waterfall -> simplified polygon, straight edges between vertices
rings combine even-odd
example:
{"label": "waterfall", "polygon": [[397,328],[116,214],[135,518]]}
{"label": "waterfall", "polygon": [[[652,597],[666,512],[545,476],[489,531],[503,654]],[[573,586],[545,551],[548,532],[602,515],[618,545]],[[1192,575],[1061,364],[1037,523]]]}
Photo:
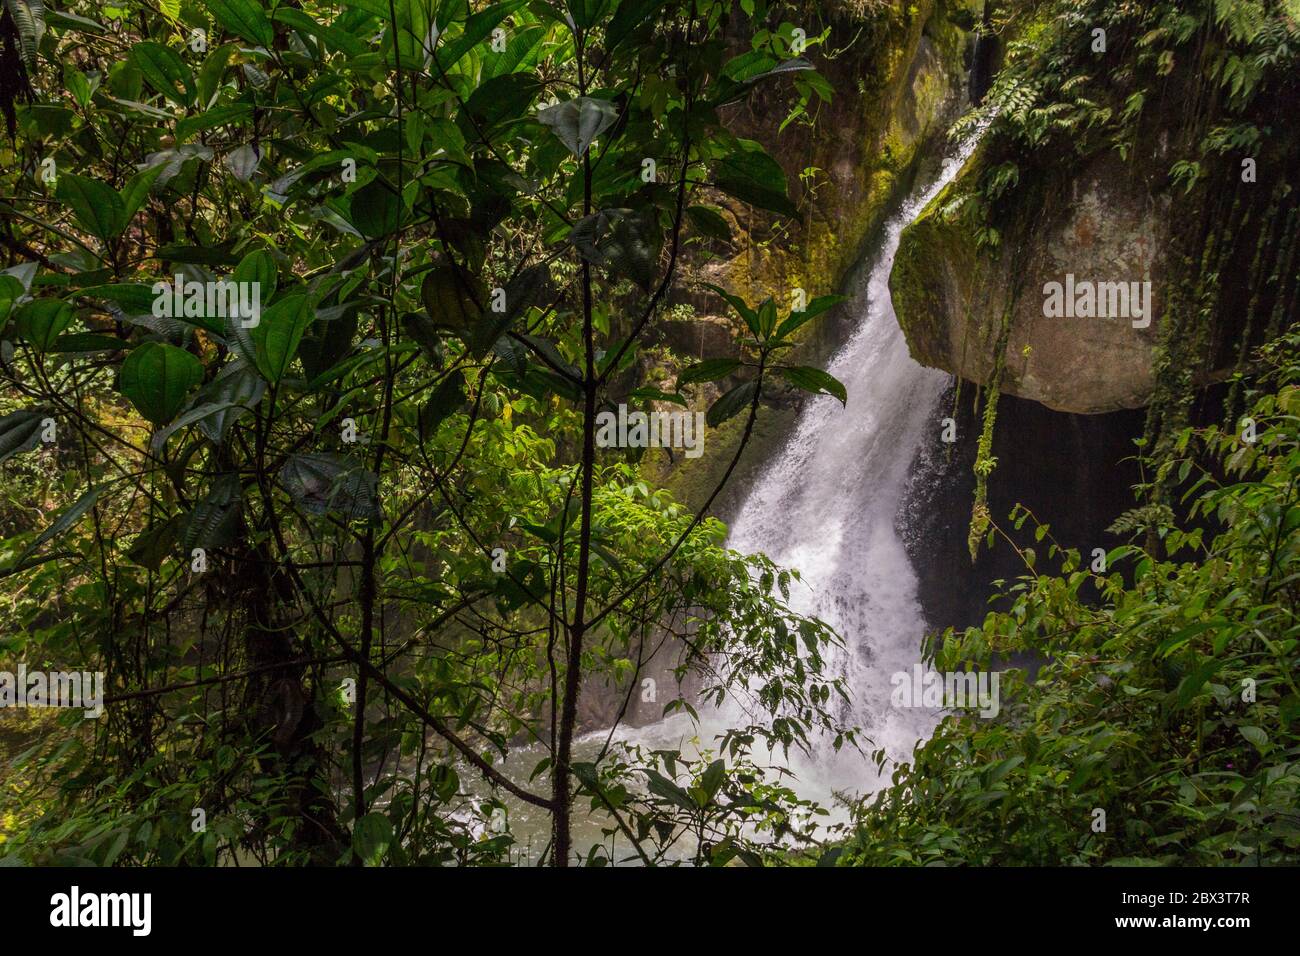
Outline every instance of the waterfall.
{"label": "waterfall", "polygon": [[[888,282],[902,231],[958,172],[974,147],[978,134],[946,159],[936,180],[914,192],[882,230],[881,244],[860,272],[846,306],[860,319],[849,339],[833,356],[827,369],[848,388],[847,406],[826,394],[807,400],[789,437],[759,474],[731,525],[728,546],[743,553],[765,553],[780,566],[799,569],[804,581],[791,584],[791,606],[798,612],[821,618],[839,632],[846,646],[829,661],[845,678],[851,702],[845,720],[863,729],[866,752],[883,747],[894,760],[908,759],[917,741],[932,731],[938,711],[891,708],[892,674],[913,669],[927,628],[917,596],[917,580],[896,522],[913,462],[926,436],[940,429],[938,401],[948,382],[947,374],[922,367],[911,358],[892,305]],[[861,795],[875,790],[877,770],[866,754],[847,748],[836,754],[828,741],[814,741],[813,753],[790,756],[794,790],[829,807],[837,793]],[[696,735],[705,748],[740,717],[730,706],[717,713],[702,713],[698,730],[678,716],[652,726],[620,730],[619,738],[647,745],[679,744]]]}
{"label": "waterfall", "polygon": [[[827,367],[848,389],[847,407],[828,395],[807,400],[789,437],[758,476],[731,526],[728,546],[746,553],[764,552],[779,565],[800,569],[804,581],[792,583],[790,604],[799,612],[822,618],[842,636],[845,647],[827,663],[845,677],[851,703],[844,719],[860,727],[870,742],[863,753],[846,748],[835,754],[829,740],[813,740],[810,754],[791,753],[788,764],[796,779],[785,781],[803,797],[832,809],[836,794],[863,795],[876,789],[877,770],[868,753],[883,747],[894,761],[908,759],[916,743],[933,729],[938,711],[891,709],[891,676],[918,663],[926,624],[917,596],[917,583],[897,521],[912,465],[927,435],[940,427],[939,399],[949,379],[945,373],[923,368],[910,357],[891,302],[888,281],[902,231],[952,178],[973,150],[978,133],[944,162],[938,178],[909,197],[883,230],[880,246],[859,274],[846,307],[860,319],[855,330]],[[701,707],[699,725],[681,712],[649,726],[617,728],[613,739],[650,748],[681,748],[684,755],[716,747],[716,737],[745,719],[730,701],[717,711]],[[530,834],[531,853],[542,844],[549,817],[524,804],[511,805],[511,821],[516,835]],[[575,839],[580,846],[599,842],[602,818],[575,818]],[[595,731],[576,742],[575,753],[587,760],[599,750],[609,731]],[[534,747],[513,752],[506,762],[510,770],[533,766],[539,756]],[[844,819],[843,811],[832,813],[832,821]]]}

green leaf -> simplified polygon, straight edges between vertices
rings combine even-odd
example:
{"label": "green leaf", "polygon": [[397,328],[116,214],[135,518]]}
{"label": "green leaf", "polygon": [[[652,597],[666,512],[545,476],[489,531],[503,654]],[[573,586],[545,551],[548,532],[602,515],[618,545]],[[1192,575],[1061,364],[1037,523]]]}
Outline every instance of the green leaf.
{"label": "green leaf", "polygon": [[367,52],[367,45],[359,38],[345,30],[318,22],[299,9],[281,6],[274,10],[272,18],[306,34],[311,35],[351,57],[359,56]]}
{"label": "green leaf", "polygon": [[706,803],[715,797],[725,779],[725,761],[720,758],[713,761],[701,776],[699,784],[707,799]]}
{"label": "green leaf", "polygon": [[741,366],[741,362],[735,359],[725,358],[716,358],[703,361],[689,367],[679,374],[677,381],[678,390],[685,385],[694,383],[715,381],[724,378],[732,373]]}
{"label": "green leaf", "polygon": [[39,444],[42,423],[48,412],[38,408],[19,410],[0,417],[0,463],[4,462],[15,455],[30,451]]}
{"label": "green leaf", "polygon": [[264,303],[270,301],[277,287],[278,271],[275,259],[269,251],[259,248],[245,255],[235,267],[230,277],[232,281],[239,283],[258,283],[259,302]]}
{"label": "green leaf", "polygon": [[757,335],[759,327],[758,322],[758,312],[747,305],[743,299],[712,283],[703,283],[704,286],[719,295],[732,306],[745,322],[750,331]]}
{"label": "green leaf", "polygon": [[698,232],[706,236],[723,241],[731,241],[732,236],[730,228],[726,220],[714,207],[699,205],[693,205],[686,208],[687,217]]}
{"label": "green leaf", "polygon": [[846,301],[847,297],[842,295],[827,295],[818,297],[807,304],[804,310],[797,312],[792,312],[780,325],[777,329],[775,338],[780,340],[791,334],[806,323],[840,302]]}
{"label": "green leaf", "polygon": [[419,428],[422,441],[426,441],[433,437],[441,423],[464,406],[466,398],[463,372],[456,370],[445,378],[437,386],[421,411],[419,419]]}
{"label": "green leaf", "polygon": [[63,173],[57,178],[56,197],[70,207],[81,226],[98,238],[105,241],[116,237],[126,225],[125,205],[121,196],[112,188],[106,184],[71,173]]}
{"label": "green leaf", "polygon": [[257,367],[269,383],[275,384],[281,380],[295,357],[303,335],[316,316],[310,298],[303,294],[295,294],[281,299],[262,313],[259,324],[251,330],[250,335],[256,349]]}
{"label": "green leaf", "polygon": [[185,106],[192,102],[195,94],[195,84],[193,75],[189,68],[175,51],[168,47],[152,41],[140,41],[131,46],[130,57],[152,87],[177,105]]}
{"label": "green leaf", "polygon": [[201,421],[233,407],[235,403],[202,403],[184,412],[154,434],[152,444],[155,449],[163,447],[169,437],[187,426]]}
{"label": "green leaf", "polygon": [[631,209],[609,208],[584,217],[574,224],[568,235],[568,239],[588,261],[607,268],[614,273],[629,276],[643,289],[648,289],[657,275],[659,259],[663,236],[653,212],[635,213]]}
{"label": "green leaf", "polygon": [[253,0],[202,0],[219,24],[229,31],[268,49],[272,47],[274,42],[274,29],[262,6]]}
{"label": "green leaf", "polygon": [[694,813],[698,808],[695,803],[684,790],[672,781],[655,771],[645,771],[647,776],[647,786],[650,792],[681,808]]}
{"label": "green leaf", "polygon": [[421,287],[421,298],[435,326],[452,330],[464,336],[480,323],[485,294],[477,278],[457,269],[443,261],[425,274]]}
{"label": "green leaf", "polygon": [[598,22],[610,0],[566,0],[566,7],[573,25],[580,29],[585,30]]}
{"label": "green leaf", "polygon": [[129,345],[121,339],[112,336],[88,332],[80,333],[66,334],[59,336],[51,351],[62,353],[87,353],[124,350]]}
{"label": "green leaf", "polygon": [[512,325],[539,301],[547,284],[549,272],[547,265],[541,264],[525,268],[504,287],[504,311],[497,312],[490,309],[482,313],[481,321],[472,328],[467,342],[476,356],[485,356]]}
{"label": "green leaf", "polygon": [[15,317],[16,332],[21,339],[31,344],[37,351],[44,353],[53,350],[59,337],[72,323],[75,316],[71,305],[63,300],[49,297],[29,301],[18,308]]}
{"label": "green leaf", "polygon": [[126,557],[134,563],[156,572],[175,546],[183,517],[178,515],[165,520],[153,522],[146,530],[136,537],[126,552]]}
{"label": "green leaf", "polygon": [[[493,29],[517,10],[526,5],[525,0],[510,0],[510,2],[494,3],[467,18],[462,33],[438,47],[436,53],[438,64],[442,73],[448,71],[453,67],[469,52],[489,37]],[[433,75],[438,77],[439,71],[434,69]]]}
{"label": "green leaf", "polygon": [[187,117],[176,124],[176,139],[182,142],[187,139],[194,133],[222,126],[233,124],[251,115],[251,106],[246,103],[233,103],[214,107],[202,113]]}
{"label": "green leaf", "polygon": [[230,427],[261,400],[266,390],[266,383],[255,371],[242,361],[237,361],[228,365],[210,382],[200,389],[195,398],[196,406],[204,404],[217,409],[197,420],[198,428],[208,440],[218,445],[223,442]]}
{"label": "green leaf", "polygon": [[582,156],[594,140],[618,120],[618,110],[610,101],[588,97],[578,97],[541,110],[538,114],[539,121],[553,132],[573,155]]}
{"label": "green leaf", "polygon": [[122,194],[123,202],[123,228],[127,225],[143,205],[153,184],[166,169],[166,164],[159,164],[141,171],[131,178]]}
{"label": "green leaf", "polygon": [[[209,51],[199,72],[197,83],[197,99],[200,107],[210,106],[214,99],[229,61],[238,48],[237,44],[227,43]],[[190,117],[177,124],[177,141],[185,139],[192,130],[181,133],[181,129],[185,124],[202,117]]]}
{"label": "green leaf", "polygon": [[817,394],[829,394],[840,400],[843,406],[847,401],[847,393],[844,385],[828,373],[816,368],[805,366],[777,368],[777,373],[799,389]]}
{"label": "green leaf", "polygon": [[706,421],[709,426],[716,427],[752,404],[758,388],[756,382],[746,382],[732,389],[720,397],[709,409],[706,416]]}
{"label": "green leaf", "polygon": [[147,342],[133,350],[123,364],[119,379],[119,389],[132,403],[142,416],[155,425],[161,426],[171,421],[183,406],[187,393],[202,380],[203,366],[196,357],[183,349],[161,342]]}
{"label": "green leaf", "polygon": [[735,151],[715,164],[713,168],[713,182],[716,187],[738,199],[763,209],[793,218],[798,218],[798,210],[788,197],[788,189],[784,171],[775,160],[755,144],[750,148]]}
{"label": "green leaf", "polygon": [[365,237],[371,239],[381,238],[390,235],[401,227],[404,205],[395,187],[381,177],[376,177],[352,194],[348,208],[351,224]]}
{"label": "green leaf", "polygon": [[142,283],[119,283],[111,285],[92,286],[77,290],[76,294],[85,298],[106,300],[117,304],[126,313],[140,315],[151,314],[156,295],[151,285]]}
{"label": "green leaf", "polygon": [[495,77],[478,85],[465,104],[457,119],[457,125],[466,142],[475,143],[504,124],[523,119],[530,109],[532,102],[542,88],[535,77],[527,73],[510,73]]}
{"label": "green leaf", "polygon": [[1257,726],[1240,726],[1238,729],[1244,738],[1262,752],[1267,750],[1269,743],[1267,733]]}
{"label": "green leaf", "polygon": [[623,42],[640,26],[653,16],[664,6],[665,0],[622,0],[605,30],[605,44],[607,52],[611,52]]}
{"label": "green leaf", "polygon": [[0,275],[0,321],[5,318],[18,300],[26,294],[26,289],[21,280],[13,275]]}
{"label": "green leaf", "polygon": [[375,866],[380,864],[393,841],[393,829],[391,823],[385,815],[375,812],[371,812],[362,817],[355,825],[352,836],[352,845],[355,852],[366,865]]}
{"label": "green leaf", "polygon": [[280,483],[297,504],[312,514],[321,515],[332,512],[349,519],[377,518],[381,516],[376,476],[353,461],[335,454],[298,454],[289,458],[279,476]]}
{"label": "green leaf", "polygon": [[95,503],[104,489],[103,486],[95,486],[86,492],[43,531],[14,564],[15,567],[21,565],[43,545],[69,530],[76,524]]}

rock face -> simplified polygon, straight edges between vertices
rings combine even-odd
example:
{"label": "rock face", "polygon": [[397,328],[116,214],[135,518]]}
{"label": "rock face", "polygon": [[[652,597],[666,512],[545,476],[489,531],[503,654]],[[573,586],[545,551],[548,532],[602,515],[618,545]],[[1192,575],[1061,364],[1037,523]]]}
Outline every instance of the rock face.
{"label": "rock face", "polygon": [[[684,360],[734,354],[736,346],[721,334],[734,318],[721,298],[700,290],[698,281],[712,282],[756,304],[769,296],[788,309],[795,289],[802,289],[809,299],[840,290],[897,201],[911,189],[924,162],[966,101],[966,68],[973,49],[972,28],[980,0],[920,0],[868,5],[808,0],[804,2],[831,31],[828,41],[809,55],[834,92],[831,102],[819,106],[813,129],[796,122],[781,128],[790,104],[778,84],[760,88],[725,117],[732,132],[761,143],[783,167],[791,193],[804,215],[799,223],[782,223],[720,193],[710,198],[723,209],[734,238],[729,247],[711,245],[708,257],[692,252],[684,265],[683,281],[673,291],[671,301],[692,306],[698,317],[690,322],[666,322],[664,343]],[[691,509],[701,506],[741,438],[738,420],[710,434],[710,452],[698,460],[671,464],[649,455],[641,465],[648,478],[669,489]],[[715,512],[723,513],[765,458],[763,450],[779,438],[794,418],[792,409],[770,409],[760,419],[752,444]],[[797,361],[815,364],[850,334],[852,317],[832,315],[805,327]],[[731,27],[738,47],[747,46],[754,26],[745,20]]]}
{"label": "rock face", "polygon": [[[973,382],[987,385],[1002,354],[1006,355],[1002,391],[1039,402],[1055,410],[1090,414],[1142,406],[1154,390],[1153,350],[1157,344],[1171,227],[1170,202],[1110,152],[1088,163],[1077,176],[1057,189],[1031,191],[1019,208],[1024,226],[999,257],[981,250],[974,235],[942,211],[988,161],[978,150],[958,179],[904,232],[890,283],[894,304],[913,356],[924,365],[945,369]],[[1107,292],[1102,283],[1125,283],[1124,292],[1150,290],[1145,315],[1137,315],[1136,303],[1104,296],[1092,312],[1121,311],[1122,315],[1044,315],[1048,283]],[[1006,321],[1005,353],[1001,335]]]}
{"label": "rock face", "polygon": [[[831,26],[831,38],[811,56],[836,95],[820,107],[813,130],[797,122],[780,129],[787,110],[776,92],[759,91],[727,121],[735,133],[761,142],[785,169],[792,195],[807,215],[794,229],[773,230],[771,218],[727,199],[719,200],[734,215],[737,255],[717,259],[703,269],[708,279],[756,301],[771,295],[784,304],[794,288],[803,288],[810,297],[836,291],[895,201],[911,187],[927,142],[943,134],[965,100],[966,62],[970,56],[973,1],[961,0],[923,0],[869,8],[866,13],[818,9]],[[818,55],[822,49],[840,49],[833,59]]]}

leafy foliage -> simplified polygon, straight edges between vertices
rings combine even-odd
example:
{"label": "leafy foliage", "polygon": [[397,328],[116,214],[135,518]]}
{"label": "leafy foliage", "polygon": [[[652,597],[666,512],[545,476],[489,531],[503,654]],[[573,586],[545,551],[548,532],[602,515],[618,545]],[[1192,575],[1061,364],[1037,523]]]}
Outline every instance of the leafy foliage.
{"label": "leafy foliage", "polygon": [[[1045,572],[1032,548],[1021,552],[1028,572],[1006,590],[1007,610],[990,613],[982,627],[947,635],[930,652],[938,669],[1000,668],[1015,655],[1032,655],[1038,671],[1003,670],[1000,717],[950,716],[873,801],[859,807],[840,864],[1252,864],[1294,863],[1299,856],[1300,694],[1295,677],[1300,661],[1300,414],[1300,338],[1293,332],[1268,351],[1272,374],[1255,396],[1255,441],[1213,427],[1180,433],[1181,458],[1171,465],[1182,485],[1191,523],[1177,525],[1168,511],[1147,511],[1170,556],[1163,558],[1133,544],[1106,554],[1104,571],[1057,545],[1044,525],[1036,533],[1061,570]],[[1140,535],[1143,516],[1135,511],[1128,525]],[[1033,516],[1018,508],[1016,526]]]}
{"label": "leafy foliage", "polygon": [[[716,521],[688,514],[640,481],[622,451],[595,449],[597,410],[637,393],[637,353],[659,319],[685,239],[716,240],[719,217],[694,200],[708,184],[774,214],[798,215],[779,164],[726,127],[721,110],[763,83],[795,82],[797,101],[830,93],[780,35],[762,31],[738,54],[725,36],[732,4],[425,2],[188,0],[162,6],[76,4],[33,33],[37,3],[5,0],[17,12],[32,103],[7,86],[0,92],[15,121],[0,203],[13,264],[0,279],[1,452],[7,469],[38,463],[44,498],[0,544],[5,657],[106,672],[109,702],[98,724],[70,718],[19,759],[21,828],[6,845],[22,860],[108,863],[470,863],[508,860],[514,837],[490,822],[511,806],[541,809],[549,819],[548,862],[577,861],[569,821],[576,793],[627,794],[604,809],[621,817],[657,766],[600,761],[580,770],[572,752],[583,685],[607,677],[634,688],[652,662],[682,681],[667,706],[688,709],[688,677],[714,698],[751,696],[758,719],[726,740],[728,768],[711,770],[689,820],[652,803],[636,810],[640,840],[714,839],[714,814],[736,853],[759,859],[734,804],[753,805],[775,822],[794,797],[743,771],[754,745],[785,752],[825,730],[853,743],[828,706],[840,690],[821,656],[835,635],[785,606],[789,574],[724,550]],[[749,379],[733,406],[753,427],[766,372],[798,320],[736,302],[759,319],[741,350]],[[844,394],[825,372],[783,369],[798,387]],[[535,751],[543,768],[529,777],[503,768],[510,756]],[[245,315],[230,296],[253,289],[257,310]],[[190,831],[193,808],[205,810],[208,829]]]}

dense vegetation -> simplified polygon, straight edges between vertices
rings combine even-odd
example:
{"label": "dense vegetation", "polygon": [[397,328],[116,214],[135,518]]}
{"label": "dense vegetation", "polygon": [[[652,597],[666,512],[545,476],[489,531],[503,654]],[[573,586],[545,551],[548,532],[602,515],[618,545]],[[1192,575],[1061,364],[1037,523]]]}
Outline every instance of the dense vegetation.
{"label": "dense vegetation", "polygon": [[[512,0],[473,6],[461,0],[125,0],[107,5],[3,0],[0,96],[8,134],[0,162],[0,666],[104,671],[106,711],[3,714],[0,839],[10,862],[101,864],[496,864],[521,859],[511,814],[543,813],[547,836],[526,857],[545,864],[790,862],[824,837],[816,808],[767,768],[801,747],[867,746],[839,705],[847,690],[827,658],[841,636],[789,606],[798,571],[729,550],[710,508],[736,469],[766,398],[778,387],[845,398],[839,381],[791,357],[810,323],[838,303],[831,275],[791,309],[786,289],[753,303],[717,287],[691,289],[732,313],[739,336],[734,352],[681,368],[670,384],[643,358],[685,278],[738,228],[727,202],[793,221],[801,212],[774,157],[729,129],[729,116],[761,88],[780,88],[783,118],[817,137],[816,111],[833,93],[813,67],[817,16],[766,0]],[[1039,531],[1047,550],[1021,549],[1027,573],[982,627],[936,637],[926,649],[942,670],[1003,667],[1008,655],[1031,654],[1042,668],[1004,681],[1001,718],[951,717],[813,859],[843,864],[1295,861],[1298,838],[1300,495],[1300,351],[1284,305],[1297,202],[1288,189],[1266,196],[1251,282],[1271,290],[1250,303],[1224,427],[1191,427],[1192,375],[1179,352],[1221,304],[1217,270],[1189,270],[1187,295],[1171,300],[1160,395],[1141,449],[1151,476],[1121,523],[1134,539],[1098,566]],[[1251,118],[1290,93],[1299,49],[1295,17],[1278,3],[1054,1],[996,4],[985,25],[1015,40],[984,107],[995,163],[975,194],[944,200],[997,247],[1006,199],[1053,163],[1057,146],[1128,150],[1154,85],[1196,47],[1194,77],[1216,93],[1189,116],[1173,177],[1190,194],[1228,143],[1268,140]],[[707,422],[742,432],[697,514],[643,479],[638,450],[600,447],[597,418],[621,404],[652,411],[707,406]],[[654,750],[605,743],[579,753],[582,696],[595,686],[616,696],[616,724],[643,693],[666,715],[739,700],[734,728],[697,748]],[[256,322],[173,297],[171,283],[258,285]],[[1095,22],[1136,69],[1098,79],[1079,70]],[[1015,547],[978,497],[971,541]],[[1126,99],[1118,113],[1088,89],[1115,81]],[[599,819],[603,839],[579,846],[578,815]],[[874,1],[840,13],[869,22],[891,15]],[[1216,261],[1209,229],[1187,261]]]}
{"label": "dense vegetation", "polygon": [[[6,105],[16,138],[6,157],[4,246],[16,261],[3,282],[5,415],[0,432],[14,523],[4,544],[4,655],[33,667],[103,669],[109,681],[108,713],[93,725],[70,713],[16,761],[9,849],[24,859],[108,862],[493,862],[511,852],[501,793],[551,815],[550,862],[572,861],[570,811],[578,798],[606,808],[624,851],[655,860],[691,834],[696,852],[723,862],[786,829],[793,796],[746,771],[744,756],[758,742],[788,749],[816,731],[852,739],[827,707],[842,691],[820,656],[834,634],[784,607],[790,573],[722,549],[719,524],[684,512],[639,479],[626,451],[597,449],[596,416],[614,402],[686,404],[639,381],[638,348],[662,309],[684,246],[728,231],[706,187],[787,216],[795,212],[780,167],[756,144],[728,134],[720,115],[760,83],[792,83],[797,104],[830,95],[784,31],[759,30],[739,49],[724,38],[730,3],[501,2],[471,12],[460,0],[268,6],[252,0],[56,10],[7,2]],[[652,658],[666,655],[704,698],[742,694],[755,714],[706,759],[661,753],[583,763],[572,756],[582,682],[615,676],[630,696]],[[677,389],[735,374],[740,380],[709,409],[710,426],[740,414],[751,428],[765,383],[777,377],[813,391],[840,387],[821,371],[784,364],[790,334],[836,301],[823,296],[795,314],[733,300],[749,331],[744,359],[705,363],[678,376]],[[259,283],[260,321],[186,306],[154,285],[175,275],[185,283]],[[499,769],[506,751],[533,744],[538,754],[522,777]],[[666,686],[659,703],[671,711],[695,701]]]}
{"label": "dense vegetation", "polygon": [[[983,626],[952,634],[931,651],[940,670],[994,667],[1018,651],[1047,657],[1032,679],[1022,669],[1004,672],[1000,720],[950,716],[885,789],[856,813],[854,834],[831,858],[856,864],[885,865],[965,862],[973,864],[1294,864],[1300,850],[1300,535],[1300,337],[1293,332],[1267,352],[1270,371],[1253,396],[1252,432],[1186,428],[1173,442],[1178,456],[1164,464],[1190,504],[1187,524],[1175,523],[1171,514],[1149,526],[1146,509],[1126,516],[1126,529],[1143,539],[1152,531],[1157,547],[1123,546],[1097,560],[1057,545],[1045,524],[1035,530],[1042,551],[1022,549],[1027,574],[1006,588],[1009,607],[990,614]],[[1022,510],[1013,516],[1016,527],[1034,518]],[[1100,603],[1086,597],[1096,587]]]}
{"label": "dense vegetation", "polygon": [[[1300,851],[1300,703],[1295,676],[1300,657],[1297,584],[1300,580],[1300,340],[1293,330],[1298,291],[1295,251],[1300,224],[1292,127],[1300,46],[1300,10],[1283,2],[1074,2],[996,5],[992,25],[1005,37],[1005,61],[984,102],[960,124],[990,123],[980,175],[971,189],[945,195],[940,214],[968,225],[980,245],[1014,256],[1024,255],[1025,211],[1061,202],[1061,171],[1111,151],[1160,191],[1173,191],[1170,214],[1179,224],[1156,356],[1157,387],[1138,446],[1146,479],[1112,529],[1134,542],[1097,558],[1063,546],[1024,508],[1003,523],[986,508],[985,487],[998,463],[990,453],[1001,370],[985,394],[970,545],[1016,548],[1027,573],[1009,585],[981,627],[935,636],[927,651],[939,670],[997,669],[1027,657],[1043,665],[1006,671],[1000,719],[951,716],[893,777],[893,785],[856,810],[852,836],[826,859],[855,864],[1294,864]],[[1210,372],[1226,365],[1232,373],[1199,414],[1221,425],[1192,428]],[[1018,545],[1012,531],[1028,524],[1046,550]],[[1275,173],[1262,181],[1242,174],[1244,156]]]}

